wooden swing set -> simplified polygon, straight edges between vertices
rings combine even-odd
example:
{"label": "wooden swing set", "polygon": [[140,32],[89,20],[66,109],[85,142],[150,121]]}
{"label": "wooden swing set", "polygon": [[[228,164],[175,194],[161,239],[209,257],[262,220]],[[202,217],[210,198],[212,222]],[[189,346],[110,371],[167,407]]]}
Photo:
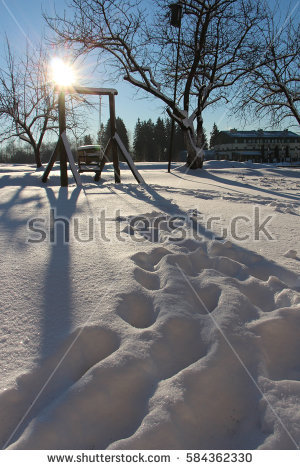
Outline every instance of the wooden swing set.
{"label": "wooden swing set", "polygon": [[[88,172],[95,172],[95,181],[99,181],[101,174],[106,162],[109,161],[107,156],[110,151],[112,156],[114,171],[115,182],[120,184],[121,180],[118,150],[119,149],[138,183],[145,183],[137,169],[131,156],[127,150],[116,130],[115,97],[118,93],[116,89],[102,88],[96,88],[75,86],[70,89],[63,87],[56,87],[55,91],[59,93],[58,101],[59,117],[59,137],[56,146],[42,177],[42,181],[46,182],[56,160],[60,160],[60,176],[61,186],[65,187],[68,186],[68,162],[77,186],[82,185],[79,173]],[[101,156],[100,152],[98,152],[98,159],[84,160],[81,155],[78,160],[79,166],[79,172],[78,170],[66,134],[65,93],[85,94],[103,96],[109,96],[110,124],[110,138]]]}

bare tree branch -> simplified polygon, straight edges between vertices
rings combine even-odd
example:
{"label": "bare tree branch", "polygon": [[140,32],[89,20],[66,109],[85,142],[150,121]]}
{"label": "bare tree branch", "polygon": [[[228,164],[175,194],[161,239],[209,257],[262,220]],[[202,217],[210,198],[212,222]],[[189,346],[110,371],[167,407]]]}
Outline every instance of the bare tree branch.
{"label": "bare tree branch", "polygon": [[300,27],[292,13],[288,11],[283,19],[277,14],[276,16],[273,11],[268,11],[267,19],[257,42],[257,54],[260,56],[248,76],[238,103],[235,108],[235,112],[240,114],[251,113],[257,118],[268,117],[270,122],[274,125],[279,125],[285,118],[290,118],[300,124],[299,101],[300,101],[299,74],[300,40]]}
{"label": "bare tree branch", "polygon": [[[263,16],[257,0],[182,0],[183,14],[181,30],[180,47],[178,97],[177,102],[173,103],[173,94],[178,32],[171,27],[169,19],[169,0],[152,0],[148,8],[138,0],[69,0],[68,16],[46,17],[47,24],[56,32],[55,44],[71,46],[79,56],[94,51],[99,52],[99,57],[109,65],[114,74],[123,76],[125,80],[163,102],[168,107],[168,113],[183,128],[190,161],[198,161],[200,167],[203,159],[202,144],[204,137],[202,113],[206,108],[222,100],[228,101],[233,88],[249,68],[244,59],[252,51],[255,34]],[[197,124],[197,131],[193,130],[195,119]]]}

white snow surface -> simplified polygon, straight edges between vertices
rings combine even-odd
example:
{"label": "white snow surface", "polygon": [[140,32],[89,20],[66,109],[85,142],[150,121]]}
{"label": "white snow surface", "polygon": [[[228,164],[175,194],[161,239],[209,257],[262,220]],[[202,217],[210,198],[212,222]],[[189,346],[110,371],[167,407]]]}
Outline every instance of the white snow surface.
{"label": "white snow surface", "polygon": [[[82,175],[83,188],[77,188],[71,178],[69,188],[60,188],[57,166],[46,185],[41,182],[41,173],[32,166],[1,164],[0,169],[0,241],[1,257],[0,306],[1,310],[0,339],[1,380],[0,407],[0,436],[2,447],[12,449],[296,449],[300,442],[300,252],[300,168],[282,168],[271,165],[207,161],[203,170],[188,171],[177,163],[169,175],[164,164],[139,164],[138,168],[147,184],[138,186],[126,165],[121,165],[122,184],[114,184],[112,165],[107,165],[100,183],[94,183],[91,173]],[[63,241],[63,221],[56,222],[57,240],[50,244],[49,214],[52,207],[56,218],[70,219],[70,242]],[[46,239],[38,243],[28,243],[28,238],[40,239],[40,234],[29,229],[28,222],[39,217],[34,226],[47,228]],[[169,217],[181,217],[178,226],[168,224]],[[100,216],[105,211],[105,224],[95,223]],[[90,241],[88,231],[91,226],[96,230]],[[265,220],[266,232],[257,228]],[[150,221],[150,230],[145,231],[145,220]]]}

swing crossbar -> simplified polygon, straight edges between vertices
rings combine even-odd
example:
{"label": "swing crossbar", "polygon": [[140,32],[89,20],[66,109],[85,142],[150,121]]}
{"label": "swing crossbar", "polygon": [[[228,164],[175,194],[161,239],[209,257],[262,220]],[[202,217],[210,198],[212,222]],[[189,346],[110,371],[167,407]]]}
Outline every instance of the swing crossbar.
{"label": "swing crossbar", "polygon": [[[104,96],[118,95],[118,91],[116,89],[110,88],[97,88],[93,87],[73,86],[75,87],[68,88],[64,88],[64,92],[67,93],[72,94],[76,93],[81,94],[86,94]],[[55,91],[57,92],[61,90],[61,87],[57,86],[55,86]]]}

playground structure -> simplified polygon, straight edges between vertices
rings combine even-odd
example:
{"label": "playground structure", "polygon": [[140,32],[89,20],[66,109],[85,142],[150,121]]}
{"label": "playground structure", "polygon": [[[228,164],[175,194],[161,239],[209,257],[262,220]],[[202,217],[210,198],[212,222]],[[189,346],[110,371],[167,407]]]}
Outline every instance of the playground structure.
{"label": "playground structure", "polygon": [[[46,182],[56,160],[60,160],[60,176],[61,186],[68,186],[68,162],[77,186],[82,185],[79,173],[88,172],[95,172],[95,181],[99,181],[103,169],[108,159],[107,155],[111,150],[114,170],[115,183],[120,183],[121,179],[119,162],[118,149],[119,149],[138,183],[144,183],[143,179],[136,167],[131,156],[125,147],[117,132],[116,126],[115,103],[115,97],[118,93],[117,90],[108,88],[97,88],[74,86],[70,88],[60,86],[56,86],[55,91],[59,93],[58,103],[59,115],[59,136],[58,141],[49,161],[42,178],[42,182]],[[109,96],[110,124],[110,138],[103,152],[103,158],[99,160],[99,165],[93,168],[86,165],[84,166],[79,163],[79,172],[78,170],[66,134],[66,126],[65,95],[66,93],[79,94],[85,94],[103,96]]]}

